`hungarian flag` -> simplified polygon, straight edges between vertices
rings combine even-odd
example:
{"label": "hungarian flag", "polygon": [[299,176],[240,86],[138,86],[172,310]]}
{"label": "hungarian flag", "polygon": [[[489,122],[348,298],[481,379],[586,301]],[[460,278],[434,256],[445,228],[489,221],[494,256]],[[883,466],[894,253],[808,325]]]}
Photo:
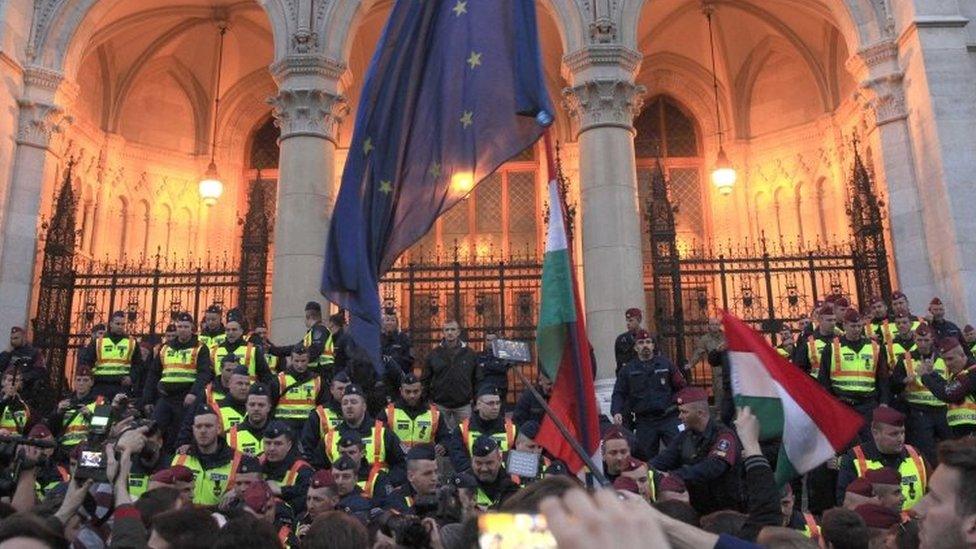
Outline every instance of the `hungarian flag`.
{"label": "hungarian flag", "polygon": [[[548,156],[550,217],[548,226],[542,278],[542,294],[537,336],[539,360],[542,370],[555,382],[548,404],[595,463],[599,464],[599,431],[598,410],[593,382],[593,367],[571,252],[567,245],[566,208],[559,193],[550,138],[547,132],[544,137]],[[574,451],[550,417],[546,416],[541,426],[537,441],[556,458],[563,461],[575,475],[584,467],[584,461]]]}
{"label": "hungarian flag", "polygon": [[781,438],[782,442],[776,469],[776,481],[781,485],[823,463],[845,448],[857,434],[863,422],[859,414],[833,397],[809,375],[779,355],[762,336],[739,319],[727,312],[723,312],[722,321],[727,342],[732,388],[736,405],[740,407],[749,406],[761,424],[760,440]]}

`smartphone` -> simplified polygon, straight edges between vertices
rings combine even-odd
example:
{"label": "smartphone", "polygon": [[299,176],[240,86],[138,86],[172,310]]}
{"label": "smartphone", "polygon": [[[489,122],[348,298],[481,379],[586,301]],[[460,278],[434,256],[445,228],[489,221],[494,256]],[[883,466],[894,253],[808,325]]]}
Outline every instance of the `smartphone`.
{"label": "smartphone", "polygon": [[528,514],[487,513],[478,516],[479,534],[479,548],[484,549],[555,549],[557,545],[554,538],[548,529],[544,515]]}

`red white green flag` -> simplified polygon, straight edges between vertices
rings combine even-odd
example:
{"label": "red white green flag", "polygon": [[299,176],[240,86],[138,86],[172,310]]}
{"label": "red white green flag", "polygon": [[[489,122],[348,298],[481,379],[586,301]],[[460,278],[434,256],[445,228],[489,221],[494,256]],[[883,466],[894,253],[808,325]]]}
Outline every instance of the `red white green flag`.
{"label": "red white green flag", "polygon": [[[598,410],[593,382],[593,367],[585,327],[584,316],[567,236],[566,209],[558,189],[550,139],[547,132],[545,139],[549,164],[549,196],[550,214],[543,267],[541,304],[537,333],[539,363],[542,369],[554,383],[549,405],[588,454],[599,464],[599,431]],[[541,426],[537,441],[556,458],[565,462],[574,474],[584,468],[584,463],[561,434],[552,420],[547,415]]]}
{"label": "red white green flag", "polygon": [[761,440],[781,437],[782,443],[776,469],[776,480],[781,485],[823,463],[845,448],[856,435],[864,421],[859,414],[832,396],[810,376],[778,354],[774,348],[758,333],[742,321],[729,313],[724,311],[722,319],[728,350],[732,389],[736,405],[740,407],[749,406],[761,423]]}

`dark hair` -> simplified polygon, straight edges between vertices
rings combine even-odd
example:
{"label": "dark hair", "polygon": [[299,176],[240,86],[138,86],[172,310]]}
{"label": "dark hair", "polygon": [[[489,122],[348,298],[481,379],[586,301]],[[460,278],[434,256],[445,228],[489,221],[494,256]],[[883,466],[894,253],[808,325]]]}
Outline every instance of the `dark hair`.
{"label": "dark hair", "polygon": [[212,549],[262,549],[281,546],[276,532],[271,524],[259,519],[248,513],[244,513],[227,522],[220,531]]}
{"label": "dark hair", "polygon": [[[959,480],[955,483],[957,487],[973,486],[976,482],[976,440],[969,438],[951,440],[941,443],[938,448],[938,459],[940,466],[951,467],[959,472]],[[976,491],[969,489],[957,489],[956,494],[956,516],[963,516],[976,513]]]}
{"label": "dark hair", "polygon": [[654,507],[663,514],[687,524],[697,527],[700,525],[700,515],[691,505],[685,502],[677,500],[667,500],[654,503]]}
{"label": "dark hair", "polygon": [[196,508],[187,508],[162,513],[156,516],[152,522],[152,529],[170,545],[184,549],[210,549],[217,539],[219,531],[218,524],[207,510]]}
{"label": "dark hair", "polygon": [[784,527],[772,526],[767,526],[762,528],[757,539],[757,543],[761,540],[762,546],[777,549],[808,549],[817,548],[818,544],[810,538],[806,536],[800,531]]}
{"label": "dark hair", "polygon": [[358,549],[368,546],[369,537],[366,528],[356,519],[341,511],[330,511],[315,519],[301,543],[301,549]]}
{"label": "dark hair", "polygon": [[836,549],[867,549],[871,535],[862,518],[854,511],[844,508],[833,508],[824,512],[822,520],[821,529],[823,539]]}
{"label": "dark hair", "polygon": [[164,486],[155,488],[144,493],[134,504],[135,508],[139,511],[143,522],[147,529],[150,527],[153,518],[161,514],[175,509],[176,505],[180,498],[181,493],[179,489],[169,486]]}
{"label": "dark hair", "polygon": [[919,531],[919,524],[918,520],[914,519],[892,526],[889,530],[895,533],[895,546],[900,549],[914,549],[918,548],[920,544]]}
{"label": "dark hair", "polygon": [[17,538],[26,538],[38,541],[53,549],[67,548],[68,544],[61,533],[50,527],[49,523],[34,514],[26,512],[18,512],[4,519],[0,524],[0,542],[6,541]]}
{"label": "dark hair", "polygon": [[346,326],[346,321],[345,314],[341,312],[329,315],[329,321],[337,326],[342,327]]}
{"label": "dark hair", "polygon": [[743,513],[732,510],[721,510],[701,517],[700,522],[702,529],[711,533],[718,534],[726,534],[734,536],[738,536],[740,531],[746,522],[747,516]]}
{"label": "dark hair", "polygon": [[581,488],[579,483],[569,477],[560,475],[546,477],[530,484],[517,492],[507,499],[501,507],[501,511],[509,513],[526,513],[535,514],[539,512],[539,503],[544,499],[550,496],[560,497],[568,491]]}

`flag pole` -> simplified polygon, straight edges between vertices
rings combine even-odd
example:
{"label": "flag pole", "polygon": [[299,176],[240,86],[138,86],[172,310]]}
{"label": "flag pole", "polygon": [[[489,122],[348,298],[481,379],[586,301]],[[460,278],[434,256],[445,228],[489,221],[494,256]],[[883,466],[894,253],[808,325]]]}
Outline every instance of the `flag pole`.
{"label": "flag pole", "polygon": [[549,418],[554,424],[577,455],[584,463],[589,470],[588,474],[592,475],[600,486],[609,486],[611,484],[602,472],[602,468],[598,468],[581,444],[571,433],[567,427],[552,409],[546,400],[522,372],[519,368],[513,368],[519,381],[528,389],[538,403],[542,407]]}

